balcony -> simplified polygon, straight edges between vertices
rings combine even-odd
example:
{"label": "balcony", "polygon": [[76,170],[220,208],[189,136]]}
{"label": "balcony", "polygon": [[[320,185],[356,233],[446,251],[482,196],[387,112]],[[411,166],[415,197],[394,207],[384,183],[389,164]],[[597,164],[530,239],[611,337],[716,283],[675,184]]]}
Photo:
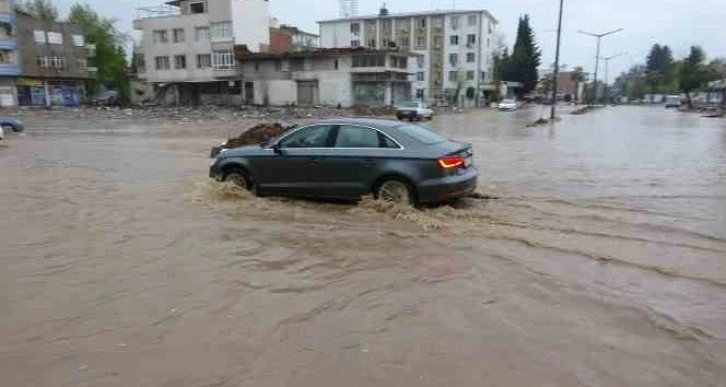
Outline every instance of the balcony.
{"label": "balcony", "polygon": [[16,76],[20,75],[20,68],[18,64],[14,63],[0,63],[0,75],[5,76]]}
{"label": "balcony", "polygon": [[180,8],[176,6],[168,5],[158,5],[160,6],[142,7],[136,9],[136,16],[133,22],[133,28],[136,30],[143,30],[143,20],[155,18],[176,17],[182,15]]}

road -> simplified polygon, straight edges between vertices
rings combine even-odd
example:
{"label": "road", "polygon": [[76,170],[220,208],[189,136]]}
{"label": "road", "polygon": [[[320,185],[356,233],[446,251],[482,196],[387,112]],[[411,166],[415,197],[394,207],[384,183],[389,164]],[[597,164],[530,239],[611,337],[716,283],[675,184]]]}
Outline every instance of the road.
{"label": "road", "polygon": [[479,192],[495,197],[488,200],[468,199],[450,206],[413,210],[365,200],[358,205],[257,198],[208,180],[209,147],[255,122],[222,118],[213,121],[84,117],[64,112],[39,112],[25,117],[30,133],[0,143],[0,265],[0,377],[7,386],[328,386],[451,386],[514,385],[561,386],[718,386],[726,381],[726,121],[652,108],[616,106],[581,116],[566,115],[556,126],[524,127],[541,113],[539,107],[508,114],[491,111],[441,116],[426,124],[444,135],[473,143],[481,178]]}

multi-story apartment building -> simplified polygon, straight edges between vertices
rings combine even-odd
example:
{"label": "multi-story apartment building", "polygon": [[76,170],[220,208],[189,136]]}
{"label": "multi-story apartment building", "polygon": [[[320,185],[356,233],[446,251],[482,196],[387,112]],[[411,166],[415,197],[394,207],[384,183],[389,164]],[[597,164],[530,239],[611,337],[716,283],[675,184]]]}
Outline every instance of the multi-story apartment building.
{"label": "multi-story apartment building", "polygon": [[16,82],[18,105],[48,106],[52,105],[73,106],[81,103],[85,95],[85,81],[94,77],[95,68],[88,65],[89,58],[94,56],[95,47],[85,43],[82,29],[66,22],[41,20],[22,12],[17,12],[17,40],[19,51],[20,75]]}
{"label": "multi-story apartment building", "polygon": [[139,78],[157,86],[162,96],[166,95],[168,101],[178,103],[241,103],[240,82],[235,80],[237,74],[234,56],[234,45],[245,45],[251,51],[258,51],[269,45],[269,1],[263,0],[176,0],[157,7],[139,8],[134,28],[143,32],[139,52],[141,56]]}
{"label": "multi-story apartment building", "polygon": [[17,39],[17,21],[13,9],[13,5],[11,0],[0,0],[0,106],[13,106],[17,104],[15,86],[17,77],[20,75],[20,70]]}
{"label": "multi-story apartment building", "polygon": [[409,70],[412,74],[412,94],[418,99],[433,102],[453,102],[460,106],[474,106],[485,102],[487,94],[495,90],[492,80],[493,34],[499,22],[486,10],[464,10],[390,14],[383,8],[378,15],[319,21],[321,47],[336,47],[397,48],[411,51],[418,55],[410,60]]}

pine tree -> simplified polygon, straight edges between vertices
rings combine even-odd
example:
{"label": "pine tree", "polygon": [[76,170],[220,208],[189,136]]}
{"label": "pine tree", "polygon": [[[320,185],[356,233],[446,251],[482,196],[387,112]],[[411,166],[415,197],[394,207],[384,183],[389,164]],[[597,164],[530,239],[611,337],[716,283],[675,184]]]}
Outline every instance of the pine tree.
{"label": "pine tree", "polygon": [[535,42],[534,34],[529,23],[529,16],[525,14],[519,21],[517,37],[511,57],[509,59],[510,80],[522,83],[523,87],[517,91],[520,97],[532,91],[536,88],[538,81],[538,68],[540,64],[541,53]]}

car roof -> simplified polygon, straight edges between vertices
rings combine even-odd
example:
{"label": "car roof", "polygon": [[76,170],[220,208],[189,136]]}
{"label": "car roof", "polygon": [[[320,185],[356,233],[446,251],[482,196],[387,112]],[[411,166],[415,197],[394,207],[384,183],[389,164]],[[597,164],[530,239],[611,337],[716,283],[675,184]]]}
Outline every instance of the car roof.
{"label": "car roof", "polygon": [[373,117],[343,117],[339,118],[324,119],[315,123],[324,123],[340,125],[345,125],[347,124],[368,126],[380,129],[391,129],[399,127],[403,125],[403,123],[397,120],[377,118]]}

